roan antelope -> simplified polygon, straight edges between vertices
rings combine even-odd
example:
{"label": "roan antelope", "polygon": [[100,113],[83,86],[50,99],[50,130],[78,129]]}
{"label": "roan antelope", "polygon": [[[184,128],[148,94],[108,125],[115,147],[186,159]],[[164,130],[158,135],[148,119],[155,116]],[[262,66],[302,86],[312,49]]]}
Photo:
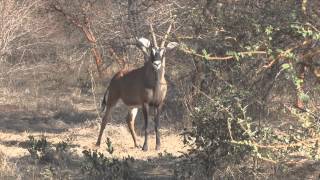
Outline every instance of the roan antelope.
{"label": "roan antelope", "polygon": [[127,123],[134,142],[135,147],[139,147],[136,140],[136,134],[134,128],[134,121],[139,107],[142,107],[143,114],[145,122],[145,138],[142,150],[147,151],[148,149],[148,135],[147,131],[148,125],[148,121],[150,117],[149,112],[150,107],[155,107],[155,116],[156,150],[160,149],[159,119],[167,90],[167,84],[164,76],[165,72],[165,53],[166,49],[171,49],[177,46],[179,43],[169,42],[165,48],[165,42],[173,24],[171,22],[159,48],[152,26],[150,24],[150,31],[152,35],[153,42],[152,46],[149,40],[145,38],[141,38],[137,40],[137,47],[143,52],[145,61],[144,66],[140,67],[140,68],[129,71],[122,70],[115,74],[111,80],[109,86],[104,95],[102,103],[102,110],[107,109],[102,120],[99,135],[95,146],[100,146],[102,136],[107,123],[110,118],[110,114],[112,109],[120,99],[130,108],[127,117]]}

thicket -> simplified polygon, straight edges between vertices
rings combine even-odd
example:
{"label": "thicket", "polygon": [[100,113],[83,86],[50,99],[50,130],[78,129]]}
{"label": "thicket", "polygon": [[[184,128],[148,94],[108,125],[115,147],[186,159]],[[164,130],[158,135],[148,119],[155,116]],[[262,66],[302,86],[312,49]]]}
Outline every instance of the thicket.
{"label": "thicket", "polygon": [[[311,5],[317,5],[317,1],[304,1],[300,3],[289,1],[270,1],[266,2],[254,1],[225,2],[219,1],[207,1],[207,5],[216,5],[197,9],[190,9],[190,17],[198,20],[193,27],[197,27],[197,36],[193,36],[194,41],[183,41],[186,37],[179,38],[184,43],[182,49],[187,53],[192,54],[197,68],[198,82],[192,85],[193,96],[189,96],[186,103],[191,115],[192,127],[184,133],[186,144],[191,145],[192,163],[200,162],[201,167],[197,173],[193,171],[194,167],[191,164],[187,178],[195,178],[199,176],[222,178],[269,178],[288,171],[285,167],[299,154],[307,159],[318,160],[319,154],[319,125],[318,103],[319,87],[316,83],[319,77],[317,73],[319,53],[319,13]],[[274,167],[277,171],[268,170],[268,166]],[[188,171],[185,166],[181,171]],[[305,65],[313,64],[312,68]]]}

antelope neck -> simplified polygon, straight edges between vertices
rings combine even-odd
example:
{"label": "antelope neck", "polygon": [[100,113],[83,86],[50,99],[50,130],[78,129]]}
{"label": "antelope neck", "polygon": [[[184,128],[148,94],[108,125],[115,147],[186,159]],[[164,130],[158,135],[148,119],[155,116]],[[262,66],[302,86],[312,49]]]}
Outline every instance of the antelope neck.
{"label": "antelope neck", "polygon": [[157,89],[161,84],[164,78],[165,68],[165,59],[163,59],[163,61],[159,70],[154,69],[152,63],[148,63],[144,66],[146,66],[145,73],[146,80],[146,84],[151,88]]}

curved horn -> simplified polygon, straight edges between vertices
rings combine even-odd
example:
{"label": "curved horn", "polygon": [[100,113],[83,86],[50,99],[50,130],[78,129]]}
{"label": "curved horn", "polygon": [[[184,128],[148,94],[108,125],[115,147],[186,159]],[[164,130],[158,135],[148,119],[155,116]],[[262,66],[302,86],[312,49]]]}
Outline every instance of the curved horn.
{"label": "curved horn", "polygon": [[160,47],[163,48],[165,44],[166,39],[167,39],[169,33],[170,33],[172,26],[173,22],[173,20],[170,24],[164,37]]}
{"label": "curved horn", "polygon": [[155,34],[151,23],[149,24],[150,28],[150,33],[152,34],[153,42],[154,45],[157,49],[158,47],[158,46]]}

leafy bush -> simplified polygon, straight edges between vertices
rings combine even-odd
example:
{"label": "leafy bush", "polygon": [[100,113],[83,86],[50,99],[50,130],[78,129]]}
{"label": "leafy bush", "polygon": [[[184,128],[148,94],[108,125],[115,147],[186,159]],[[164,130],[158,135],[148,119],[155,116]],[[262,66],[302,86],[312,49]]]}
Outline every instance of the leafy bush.
{"label": "leafy bush", "polygon": [[192,128],[184,133],[184,142],[192,147],[191,153],[196,153],[200,159],[204,160],[205,168],[205,172],[207,172],[209,176],[213,172],[213,168],[222,163],[239,163],[243,159],[245,155],[253,150],[250,146],[243,144],[236,144],[233,142],[243,141],[247,140],[253,134],[246,129],[252,119],[246,116],[246,112],[241,103],[242,95],[237,93],[232,93],[232,91],[228,91],[229,93],[224,96],[217,97],[213,99],[205,95],[199,95],[197,104],[194,109],[192,116]]}
{"label": "leafy bush", "polygon": [[27,148],[32,158],[39,159],[37,160],[42,160],[46,161],[46,160],[48,157],[48,152],[50,148],[48,143],[45,137],[44,136],[39,139],[39,140],[34,138],[34,136],[28,136],[29,140],[27,142]]}
{"label": "leafy bush", "polygon": [[48,142],[45,136],[44,136],[39,139],[37,139],[33,136],[28,136],[29,140],[25,143],[27,144],[27,148],[32,158],[36,160],[37,161],[45,163],[59,163],[59,162],[67,157],[68,151],[69,146],[68,143],[63,141],[58,143],[54,145]]}
{"label": "leafy bush", "polygon": [[106,157],[103,153],[93,150],[93,151],[89,149],[90,150],[85,150],[83,151],[84,159],[81,166],[82,173],[90,176],[96,179],[112,179],[116,180],[118,179],[120,180],[127,179],[130,177],[128,176],[129,170],[128,172],[129,167],[128,162],[133,160],[133,158],[127,158],[122,161],[115,158],[110,158]]}
{"label": "leafy bush", "polygon": [[[56,144],[49,143],[45,136],[38,139],[33,136],[29,136],[29,140],[26,142],[28,151],[29,151],[31,156],[35,163],[44,163],[45,165],[41,171],[41,176],[47,178],[52,178],[54,177],[59,178],[64,177],[70,175],[68,171],[63,174],[60,173],[63,172],[63,168],[69,168],[70,166],[74,166],[82,172],[84,176],[96,179],[127,179],[129,178],[128,174],[130,174],[129,165],[134,159],[129,157],[122,160],[115,158],[106,157],[103,153],[98,152],[95,150],[83,150],[83,157],[79,162],[79,157],[74,155],[70,149],[71,146],[66,142],[63,141]],[[107,139],[106,143],[108,153],[112,154],[114,150],[111,140]],[[58,166],[51,166],[56,165]]]}
{"label": "leafy bush", "polygon": [[114,151],[114,148],[110,139],[111,138],[107,138],[106,145],[107,143],[107,153],[108,151],[111,155]]}

